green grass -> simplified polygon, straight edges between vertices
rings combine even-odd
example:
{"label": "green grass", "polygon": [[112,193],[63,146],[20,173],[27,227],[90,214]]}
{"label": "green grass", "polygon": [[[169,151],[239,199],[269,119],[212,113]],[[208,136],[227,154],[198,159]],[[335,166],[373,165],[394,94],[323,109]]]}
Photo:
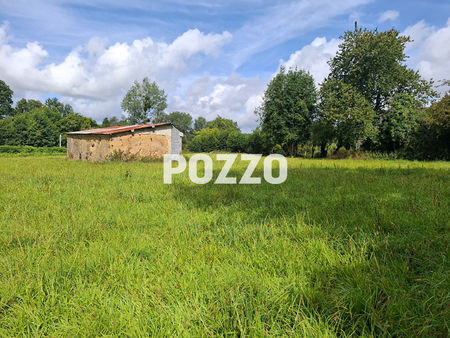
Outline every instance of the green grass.
{"label": "green grass", "polygon": [[[186,174],[175,176],[173,185],[162,185],[162,162],[99,163],[69,162],[62,156],[40,157],[1,157],[0,165],[0,335],[94,336],[98,335],[165,336],[235,335],[360,336],[448,336],[450,311],[449,234],[449,163],[367,160],[311,160],[289,159],[288,181],[281,185],[193,185]],[[233,166],[233,173],[241,176],[246,167],[246,162]],[[254,176],[263,176],[261,167]],[[215,178],[221,166],[216,163]]]}

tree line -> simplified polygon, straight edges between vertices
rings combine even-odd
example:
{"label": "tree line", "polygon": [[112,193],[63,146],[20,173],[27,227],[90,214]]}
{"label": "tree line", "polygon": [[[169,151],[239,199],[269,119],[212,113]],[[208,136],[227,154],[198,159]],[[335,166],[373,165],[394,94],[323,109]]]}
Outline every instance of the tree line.
{"label": "tree line", "polygon": [[450,159],[450,98],[448,93],[437,101],[438,95],[434,88],[434,83],[421,78],[418,72],[407,67],[405,49],[407,43],[411,40],[394,29],[382,31],[357,28],[355,23],[355,31],[345,31],[335,56],[329,60],[330,72],[317,89],[312,75],[301,69],[286,69],[282,67],[270,82],[264,94],[261,106],[256,110],[259,120],[259,127],[250,134],[242,134],[235,122],[218,117],[210,123],[203,119],[201,127],[192,128],[192,119],[189,114],[177,112],[169,114],[163,113],[167,106],[165,93],[146,78],[142,83],[135,82],[122,102],[122,109],[127,112],[129,121],[136,123],[148,121],[159,122],[174,122],[186,135],[186,142],[191,151],[209,151],[220,150],[264,153],[279,152],[291,156],[324,157],[342,151],[364,151],[382,153],[392,153],[400,157],[420,159]]}
{"label": "tree line", "polygon": [[268,144],[278,144],[286,155],[296,156],[300,150],[310,147],[312,156],[324,157],[342,150],[359,150],[386,153],[395,153],[399,156],[420,159],[449,159],[450,131],[450,100],[449,93],[436,102],[437,94],[433,87],[433,82],[422,79],[417,71],[408,68],[406,64],[405,45],[411,40],[394,29],[382,32],[355,28],[355,31],[348,31],[343,35],[336,56],[329,60],[330,72],[317,91],[311,75],[303,70],[282,68],[269,84],[258,112],[262,132],[268,139]]}
{"label": "tree line", "polygon": [[66,142],[65,132],[94,128],[98,126],[94,120],[73,111],[72,105],[61,103],[57,98],[49,98],[43,103],[38,100],[28,99],[22,99],[18,101],[15,107],[12,107],[12,100],[13,92],[5,82],[0,80],[0,145],[19,146],[50,147],[58,145],[60,134],[62,137],[62,143]]}
{"label": "tree line", "polygon": [[[362,29],[355,26],[355,31],[345,31],[335,56],[329,60],[330,73],[317,89],[312,75],[301,69],[280,69],[267,86],[261,106],[255,111],[259,120],[259,126],[250,134],[243,134],[234,121],[218,116],[211,122],[200,116],[194,120],[189,113],[176,111],[166,114],[167,96],[164,91],[146,77],[142,82],[135,81],[122,100],[121,107],[126,114],[120,120],[116,117],[105,118],[99,127],[105,127],[130,124],[172,122],[184,135],[184,147],[195,152],[208,152],[217,150],[268,154],[276,152],[291,156],[325,157],[341,151],[363,151],[383,153],[393,153],[401,157],[419,159],[450,159],[450,93],[446,94],[439,99],[432,82],[421,78],[418,72],[406,67],[405,45],[412,40],[394,29],[383,31]],[[0,144],[12,145],[51,146],[57,145],[59,135],[64,132],[98,127],[96,121],[74,112],[71,106],[60,102],[56,98],[40,101],[22,99],[12,108],[12,90],[0,80]]]}

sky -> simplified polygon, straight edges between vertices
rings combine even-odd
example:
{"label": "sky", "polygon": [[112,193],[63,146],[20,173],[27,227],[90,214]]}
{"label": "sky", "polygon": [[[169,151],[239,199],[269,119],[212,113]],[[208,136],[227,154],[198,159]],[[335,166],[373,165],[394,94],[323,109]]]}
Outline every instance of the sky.
{"label": "sky", "polygon": [[6,82],[14,92],[15,103],[21,98],[44,100],[49,97],[58,97],[61,101],[71,104],[75,110],[100,122],[106,117],[121,117],[124,113],[120,107],[121,100],[135,80],[140,81],[146,76],[164,89],[168,97],[168,111],[182,111],[211,120],[218,115],[235,120],[243,131],[248,132],[258,126],[254,109],[259,106],[268,83],[281,66],[302,68],[310,72],[318,85],[328,73],[327,61],[336,53],[341,35],[344,31],[353,29],[356,20],[359,27],[383,30],[394,28],[413,39],[406,49],[408,65],[419,72],[424,78],[435,80],[450,79],[450,1],[424,1],[316,0],[278,1],[249,0],[233,1],[183,0],[149,1],[132,0],[122,1],[103,0],[89,1],[48,0],[44,1],[22,0],[0,0],[0,79]]}

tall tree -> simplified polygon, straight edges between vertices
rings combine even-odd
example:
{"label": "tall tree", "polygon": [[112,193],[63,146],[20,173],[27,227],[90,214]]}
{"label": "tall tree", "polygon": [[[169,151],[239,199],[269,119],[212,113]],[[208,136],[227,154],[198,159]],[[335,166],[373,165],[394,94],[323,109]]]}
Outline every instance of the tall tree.
{"label": "tall tree", "polygon": [[394,96],[389,102],[386,110],[383,114],[383,118],[379,125],[379,141],[383,150],[390,151],[395,151],[406,145],[418,127],[420,118],[423,113],[422,110],[418,109],[421,105],[416,102],[414,98],[407,94],[399,93]]}
{"label": "tall tree", "polygon": [[13,100],[12,101],[13,92],[10,88],[4,81],[0,80],[0,118],[4,118],[10,116],[12,112],[12,108]]}
{"label": "tall tree", "polygon": [[72,106],[69,104],[65,104],[61,102],[55,97],[51,98],[49,98],[45,101],[45,105],[54,111],[56,111],[62,116],[60,117],[64,117],[72,113],[74,113]]}
{"label": "tall tree", "polygon": [[205,118],[201,116],[194,120],[194,124],[193,128],[195,132],[197,132],[205,128],[206,128],[206,124],[207,122]]}
{"label": "tall tree", "polygon": [[313,78],[310,74],[302,70],[294,69],[290,69],[287,71],[282,67],[279,72],[272,80],[265,91],[262,104],[257,111],[261,122],[262,131],[270,137],[274,143],[281,145],[287,154],[295,156],[297,152],[298,145],[308,140],[309,136],[310,128],[316,109],[317,94]]}
{"label": "tall tree", "polygon": [[18,101],[14,110],[14,115],[26,113],[30,113],[33,109],[37,108],[41,108],[43,105],[40,101],[32,99],[28,99],[22,98],[22,99]]}
{"label": "tall tree", "polygon": [[355,31],[347,31],[340,37],[342,41],[336,54],[329,62],[331,72],[328,78],[342,81],[350,85],[363,95],[372,106],[374,111],[378,114],[382,114],[392,98],[397,94],[402,93],[409,95],[419,102],[426,103],[430,97],[437,95],[432,89],[432,83],[421,78],[418,72],[408,68],[405,63],[407,57],[404,52],[406,43],[412,41],[406,36],[401,36],[399,32],[394,29],[382,32],[376,30],[359,29],[355,27]]}
{"label": "tall tree", "polygon": [[167,108],[167,97],[164,90],[160,89],[156,83],[157,82],[150,82],[146,76],[140,84],[136,80],[125,96],[122,101],[121,107],[128,115],[128,119],[131,124],[145,123],[151,120],[152,116],[162,113]]}
{"label": "tall tree", "polygon": [[[375,133],[375,129],[373,125],[375,114],[371,106],[364,96],[350,85],[338,80],[329,80],[323,83],[320,92],[320,102],[319,117],[320,125],[316,122],[313,129],[313,136],[316,138],[332,138],[326,141],[336,141],[337,145],[337,150],[342,146],[348,149],[352,147],[359,148],[363,141],[369,138],[374,138]],[[323,142],[319,142],[321,146],[321,151],[323,154]]]}

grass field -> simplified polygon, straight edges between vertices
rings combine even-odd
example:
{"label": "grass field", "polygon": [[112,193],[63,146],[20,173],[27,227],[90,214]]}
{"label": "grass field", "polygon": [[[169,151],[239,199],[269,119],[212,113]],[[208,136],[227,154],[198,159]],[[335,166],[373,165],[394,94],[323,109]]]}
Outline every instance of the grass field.
{"label": "grass field", "polygon": [[[129,335],[188,336],[211,335],[283,335],[448,336],[450,312],[449,232],[450,164],[441,162],[426,163],[402,161],[312,160],[289,159],[288,181],[280,185],[194,185],[188,180],[187,173],[175,177],[173,185],[162,185],[162,162],[100,163],[68,162],[63,156],[0,157],[0,335],[45,335],[60,336]],[[234,166],[233,172],[240,176],[246,167],[246,162]],[[261,167],[253,176],[263,176]],[[214,178],[221,168],[217,164]]]}

